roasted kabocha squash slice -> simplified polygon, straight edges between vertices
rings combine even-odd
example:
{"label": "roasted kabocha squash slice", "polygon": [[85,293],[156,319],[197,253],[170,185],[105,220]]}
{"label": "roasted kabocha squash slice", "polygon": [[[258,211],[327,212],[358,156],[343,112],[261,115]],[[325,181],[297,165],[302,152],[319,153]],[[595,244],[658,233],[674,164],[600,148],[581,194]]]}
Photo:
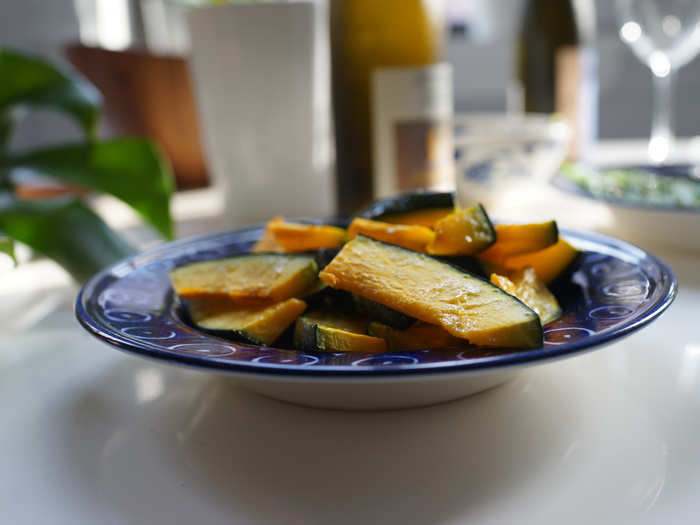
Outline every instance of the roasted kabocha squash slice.
{"label": "roasted kabocha squash slice", "polygon": [[434,224],[435,234],[433,241],[427,247],[427,252],[436,255],[470,255],[481,252],[493,244],[496,240],[496,232],[485,210],[480,203],[472,207],[458,210],[444,217]]}
{"label": "roasted kabocha squash slice", "polygon": [[508,276],[495,274],[491,274],[491,282],[506,292],[516,297],[527,305],[539,315],[542,325],[545,325],[555,320],[561,316],[562,310],[556,298],[549,290],[543,281],[539,279],[533,267],[529,266],[524,269],[515,271]]}
{"label": "roasted kabocha squash slice", "polygon": [[386,343],[383,339],[367,335],[367,319],[347,314],[329,311],[312,311],[298,318],[295,325],[294,336],[294,347],[306,351],[339,351],[362,352],[386,352]]}
{"label": "roasted kabocha squash slice", "polygon": [[423,226],[394,224],[361,218],[354,218],[348,230],[348,238],[352,238],[359,234],[378,240],[404,247],[411,250],[425,252],[427,245],[433,241],[435,234],[430,228]]}
{"label": "roasted kabocha squash slice", "polygon": [[538,315],[523,303],[487,281],[430,256],[358,235],[346,244],[319,276],[330,285],[360,295],[422,321],[440,326],[452,335],[481,346],[520,348],[536,348],[542,345],[542,329]]}
{"label": "roasted kabocha squash slice", "polygon": [[253,246],[251,250],[254,253],[284,253],[285,251],[284,247],[278,243],[270,227],[273,224],[285,221],[282,216],[278,216],[270,220],[267,224],[262,236]]}
{"label": "roasted kabocha squash slice", "polygon": [[558,240],[558,229],[555,220],[540,223],[520,224],[497,224],[495,228],[497,240],[492,246],[478,254],[478,258],[502,265],[506,258],[516,255],[540,250],[555,244]]}
{"label": "roasted kabocha squash slice", "polygon": [[509,257],[503,261],[503,266],[509,270],[519,270],[529,266],[533,267],[538,277],[546,284],[550,284],[565,272],[572,264],[579,254],[579,250],[562,238],[560,238],[557,243],[542,250]]}
{"label": "roasted kabocha squash slice", "polygon": [[461,339],[456,338],[441,327],[419,321],[408,328],[404,330],[399,330],[378,322],[370,322],[368,326],[368,334],[372,336],[379,337],[385,340],[389,351],[410,351],[426,349],[437,349],[441,348],[462,346],[466,343]]}
{"label": "roasted kabocha squash slice", "polygon": [[317,282],[318,267],[312,255],[278,254],[242,254],[228,258],[194,263],[177,268],[170,272],[170,278],[175,292],[181,297],[187,299],[213,297],[228,297],[241,303],[277,302],[293,297],[301,296]]}
{"label": "roasted kabocha squash slice", "polygon": [[338,248],[346,241],[346,231],[342,228],[329,225],[319,225],[305,224],[282,221],[269,222],[267,227],[273,235],[276,242],[288,253],[314,251],[312,250]]}
{"label": "roasted kabocha squash slice", "polygon": [[214,335],[235,339],[262,345],[270,345],[289,327],[306,308],[306,303],[301,300],[294,298],[272,304],[253,306],[239,304],[226,297],[195,299],[186,302],[187,311],[194,325],[201,329]]}
{"label": "roasted kabocha squash slice", "polygon": [[362,211],[358,216],[369,219],[395,224],[418,225],[432,228],[435,222],[454,211],[453,193],[414,192],[391,197],[374,202]]}

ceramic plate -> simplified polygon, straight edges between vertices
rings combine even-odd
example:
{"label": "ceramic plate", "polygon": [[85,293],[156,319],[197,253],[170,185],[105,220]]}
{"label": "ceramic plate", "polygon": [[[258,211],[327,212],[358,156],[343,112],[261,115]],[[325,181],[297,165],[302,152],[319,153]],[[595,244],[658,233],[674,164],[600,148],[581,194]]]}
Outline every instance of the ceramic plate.
{"label": "ceramic plate", "polygon": [[522,367],[595,349],[633,332],[659,316],[673,301],[678,287],[672,272],[663,262],[646,252],[622,241],[596,234],[565,230],[560,233],[583,252],[569,278],[555,290],[565,313],[561,318],[545,327],[543,348],[528,351],[492,350],[415,351],[379,354],[337,353],[307,353],[289,349],[249,345],[218,338],[196,330],[184,322],[168,277],[168,270],[191,262],[224,257],[247,251],[262,233],[262,225],[168,243],[119,263],[97,274],[86,283],[77,298],[76,315],[83,326],[101,340],[125,351],[168,363],[185,365],[231,374],[242,385],[269,396],[303,404],[349,408],[387,408],[424,405],[461,397],[501,383]]}

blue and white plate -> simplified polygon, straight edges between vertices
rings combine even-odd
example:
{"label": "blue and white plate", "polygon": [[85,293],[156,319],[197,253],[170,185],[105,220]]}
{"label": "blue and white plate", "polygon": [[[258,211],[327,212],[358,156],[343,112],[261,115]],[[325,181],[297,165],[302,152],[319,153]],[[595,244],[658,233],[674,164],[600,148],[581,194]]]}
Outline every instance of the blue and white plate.
{"label": "blue and white plate", "polygon": [[672,303],[677,291],[676,281],[669,267],[652,255],[625,242],[597,234],[565,230],[560,233],[570,242],[583,251],[570,278],[556,290],[565,315],[544,328],[544,347],[533,350],[429,350],[379,354],[337,353],[307,353],[290,349],[256,346],[218,338],[196,330],[184,322],[168,277],[168,270],[191,262],[224,257],[248,251],[263,232],[262,225],[168,243],[121,262],[97,274],[86,283],[77,298],[76,315],[81,324],[96,337],[124,351],[165,362],[231,374],[239,384],[271,397],[308,405],[349,408],[390,408],[425,405],[462,397],[499,384],[523,367],[575,355],[601,347],[633,332],[655,319]]}

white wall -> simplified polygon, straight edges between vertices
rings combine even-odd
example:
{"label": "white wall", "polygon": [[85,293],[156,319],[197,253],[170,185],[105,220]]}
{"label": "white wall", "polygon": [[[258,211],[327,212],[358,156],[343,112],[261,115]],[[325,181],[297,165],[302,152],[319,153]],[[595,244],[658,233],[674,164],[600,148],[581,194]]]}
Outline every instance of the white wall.
{"label": "white wall", "polygon": [[[597,4],[598,14],[598,47],[600,54],[600,137],[645,137],[649,134],[652,90],[650,73],[618,39],[611,0],[599,0]],[[491,9],[494,15],[487,25],[491,33],[488,39],[477,42],[452,40],[448,55],[455,65],[455,80],[456,106],[458,110],[501,110],[505,108],[505,91],[511,70],[512,36],[517,20],[520,0],[460,0]],[[63,45],[78,38],[78,26],[74,13],[72,0],[0,0],[0,45],[9,45],[60,59]],[[700,134],[700,60],[696,60],[681,70],[678,78],[675,111],[678,134],[684,136]],[[69,138],[75,135],[75,128],[59,116],[33,115],[20,130],[13,145],[19,147]]]}

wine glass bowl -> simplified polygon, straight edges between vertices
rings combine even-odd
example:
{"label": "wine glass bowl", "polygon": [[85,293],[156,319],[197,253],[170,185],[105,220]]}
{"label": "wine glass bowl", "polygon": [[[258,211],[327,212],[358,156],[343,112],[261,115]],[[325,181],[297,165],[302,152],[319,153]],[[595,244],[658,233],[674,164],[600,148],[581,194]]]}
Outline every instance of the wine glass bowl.
{"label": "wine glass bowl", "polygon": [[651,136],[648,150],[650,159],[657,164],[666,161],[672,153],[673,140],[672,107],[674,73],[695,58],[700,50],[700,0],[616,0],[616,6],[619,22],[619,33],[621,40],[627,44],[638,58],[650,69],[653,75],[655,91]]}
{"label": "wine glass bowl", "polygon": [[480,201],[494,216],[507,216],[513,219],[513,210],[518,209],[516,203],[534,196],[556,171],[564,160],[572,140],[572,129],[567,120],[560,116],[536,113],[520,114],[475,113],[456,116],[454,129],[455,161],[457,176],[457,201],[460,206],[468,207]]}

